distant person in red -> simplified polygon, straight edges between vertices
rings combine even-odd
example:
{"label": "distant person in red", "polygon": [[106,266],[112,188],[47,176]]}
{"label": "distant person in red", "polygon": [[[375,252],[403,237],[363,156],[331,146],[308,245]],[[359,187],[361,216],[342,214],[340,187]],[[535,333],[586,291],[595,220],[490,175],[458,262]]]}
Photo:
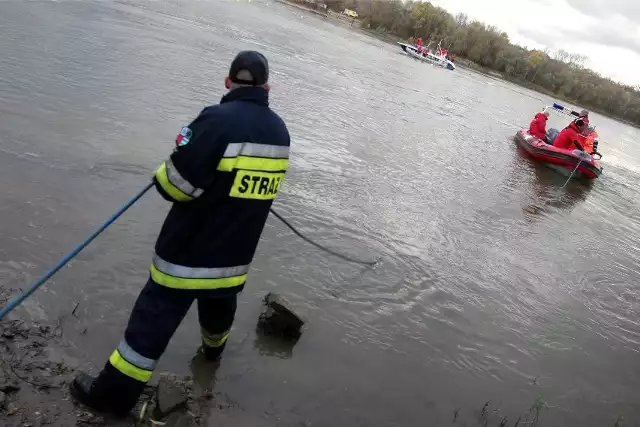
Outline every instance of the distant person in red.
{"label": "distant person in red", "polygon": [[581,134],[586,127],[583,120],[580,118],[570,123],[565,129],[563,129],[555,140],[553,144],[554,147],[569,150],[574,148],[584,152],[584,149],[580,142],[584,140],[584,138]]}
{"label": "distant person in red", "polygon": [[549,116],[549,112],[545,111],[536,114],[533,120],[531,121],[529,129],[529,134],[546,142],[546,123]]}
{"label": "distant person in red", "polygon": [[417,38],[415,42],[417,49],[418,52],[420,53],[424,53],[425,48],[424,48],[422,39],[421,38]]}
{"label": "distant person in red", "polygon": [[579,118],[583,120],[586,129],[587,128],[589,127],[589,121],[588,114],[589,116],[589,111],[585,109],[583,109],[580,113]]}

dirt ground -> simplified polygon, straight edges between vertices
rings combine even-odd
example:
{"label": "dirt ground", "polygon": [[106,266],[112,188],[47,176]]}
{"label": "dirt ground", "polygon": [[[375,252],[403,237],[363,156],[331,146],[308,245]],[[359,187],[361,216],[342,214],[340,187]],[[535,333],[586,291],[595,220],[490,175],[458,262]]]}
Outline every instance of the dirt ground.
{"label": "dirt ground", "polygon": [[[252,420],[250,414],[237,413],[237,403],[223,393],[213,391],[214,379],[219,364],[205,361],[203,356],[194,358],[194,378],[178,376],[170,373],[157,373],[128,418],[122,419],[101,416],[74,402],[69,391],[69,386],[73,380],[75,373],[81,370],[89,371],[90,364],[86,361],[71,359],[63,350],[71,345],[64,338],[62,326],[65,319],[59,319],[52,325],[21,320],[13,312],[0,323],[0,426],[14,427],[67,426],[110,426],[114,427],[143,426],[181,427],[214,425],[218,427],[243,425],[258,427],[265,424],[258,418]],[[263,333],[293,342],[299,337],[304,321],[294,313],[286,300],[275,294],[268,294],[265,298],[259,324]],[[0,306],[4,306],[11,293],[0,287]],[[67,316],[75,316],[75,309]],[[216,420],[209,420],[212,413]]]}
{"label": "dirt ground", "polygon": [[[69,426],[202,426],[207,424],[208,415],[213,407],[221,409],[228,405],[223,396],[216,396],[209,390],[199,387],[188,377],[179,377],[166,373],[159,374],[157,384],[148,387],[130,417],[123,419],[115,419],[101,416],[74,402],[69,393],[69,385],[82,362],[65,360],[57,350],[65,347],[66,343],[60,326],[26,322],[11,315],[0,323],[0,425],[10,427]],[[9,296],[0,289],[0,302],[3,306]],[[164,413],[158,407],[163,407]]]}

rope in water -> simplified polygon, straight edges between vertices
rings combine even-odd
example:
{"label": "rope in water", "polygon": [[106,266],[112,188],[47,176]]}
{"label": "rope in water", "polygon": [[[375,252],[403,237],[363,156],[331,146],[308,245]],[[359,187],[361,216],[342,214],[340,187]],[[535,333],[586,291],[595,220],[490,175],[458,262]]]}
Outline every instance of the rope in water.
{"label": "rope in water", "polygon": [[305,241],[322,250],[346,261],[364,265],[372,266],[376,264],[378,260],[370,261],[365,261],[353,258],[343,254],[339,253],[316,242],[305,236],[279,214],[271,207],[271,212],[281,221],[293,232]]}
{"label": "rope in water", "polygon": [[[98,236],[111,225],[126,211],[142,197],[154,185],[152,181],[123,206],[96,230],[91,235],[75,248],[61,259],[58,263],[49,270],[39,279],[29,287],[26,291],[16,295],[0,310],[0,321],[10,312],[18,306],[49,279],[76,256]],[[280,215],[271,208],[271,212],[296,234],[304,240],[317,247],[327,252],[344,260],[365,265],[374,265],[375,261],[371,262],[358,260],[336,252],[310,239],[303,235]]]}
{"label": "rope in water", "polygon": [[580,165],[582,161],[582,157],[574,169],[565,183],[561,188],[564,188],[568,183]]}

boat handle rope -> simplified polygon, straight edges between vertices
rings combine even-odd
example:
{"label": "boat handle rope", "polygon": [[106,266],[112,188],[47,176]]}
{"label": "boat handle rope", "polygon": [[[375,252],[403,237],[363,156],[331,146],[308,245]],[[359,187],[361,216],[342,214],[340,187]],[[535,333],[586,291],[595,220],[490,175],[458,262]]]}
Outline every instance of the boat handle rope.
{"label": "boat handle rope", "polygon": [[[0,311],[0,321],[10,312],[18,306],[32,294],[49,279],[81,252],[88,245],[111,225],[126,211],[132,206],[146,193],[155,185],[152,181],[141,190],[130,200],[125,204],[97,229],[86,239],[61,259],[41,277],[26,290],[21,292],[13,297]],[[309,243],[337,257],[350,262],[373,266],[378,261],[363,261],[352,258],[332,250],[316,242],[305,236],[289,223],[280,215],[271,208],[272,213],[297,235]]]}
{"label": "boat handle rope", "polygon": [[583,159],[581,157],[578,163],[563,186],[560,188],[564,188],[567,185],[574,174],[580,165]]}

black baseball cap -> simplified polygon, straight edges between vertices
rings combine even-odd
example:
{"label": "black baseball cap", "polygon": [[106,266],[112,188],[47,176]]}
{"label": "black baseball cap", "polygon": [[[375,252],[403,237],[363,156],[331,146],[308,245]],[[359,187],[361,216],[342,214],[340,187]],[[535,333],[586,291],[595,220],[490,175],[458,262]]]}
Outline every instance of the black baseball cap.
{"label": "black baseball cap", "polygon": [[[265,56],[256,51],[242,51],[235,57],[230,66],[229,75],[230,80],[234,83],[247,85],[260,86],[267,83],[269,75],[269,71],[268,62]],[[251,80],[241,79],[237,77],[238,73],[243,70],[246,70],[251,74],[252,78]]]}

